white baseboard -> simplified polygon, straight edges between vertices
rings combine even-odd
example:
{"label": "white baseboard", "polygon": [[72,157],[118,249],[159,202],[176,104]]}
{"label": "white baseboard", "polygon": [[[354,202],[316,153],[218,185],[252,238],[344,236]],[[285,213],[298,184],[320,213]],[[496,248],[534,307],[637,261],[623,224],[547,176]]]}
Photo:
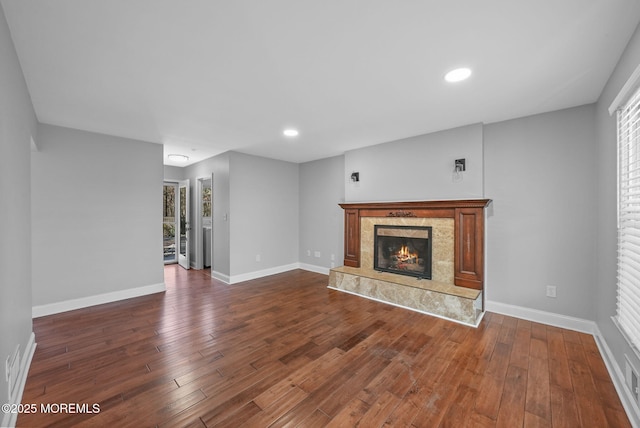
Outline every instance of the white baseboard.
{"label": "white baseboard", "polygon": [[237,275],[230,276],[217,271],[212,271],[210,276],[227,284],[235,284],[256,279],[297,269],[301,269],[326,275],[329,275],[329,268],[302,263],[291,263],[293,264],[284,265],[258,271]]}
{"label": "white baseboard", "polygon": [[[9,397],[9,403],[1,403],[3,404],[16,405],[21,403],[23,394],[27,379],[27,377],[31,363],[36,347],[35,338],[35,334],[32,332],[30,336],[20,363],[20,377],[18,380],[18,387],[17,392],[14,397]],[[18,412],[14,413],[4,413],[0,424],[1,427],[15,427],[17,420]]]}
{"label": "white baseboard", "polygon": [[103,304],[165,291],[166,287],[165,282],[156,284],[102,294],[48,304],[35,306],[32,307],[32,317],[35,318],[82,308]]}
{"label": "white baseboard", "polygon": [[308,264],[304,263],[300,263],[298,268],[305,270],[321,274],[328,275],[329,275],[330,269],[325,267]]}
{"label": "white baseboard", "polygon": [[247,273],[238,275],[234,275],[230,277],[229,284],[234,284],[264,277],[276,274],[281,273],[299,268],[299,263],[291,263],[293,264],[284,265],[257,271]]}
{"label": "white baseboard", "polygon": [[212,278],[216,279],[223,282],[227,284],[230,284],[230,277],[227,275],[220,272],[216,271],[212,269],[211,274]]}
{"label": "white baseboard", "polygon": [[606,341],[602,335],[599,329],[596,325],[593,335],[599,350],[613,383],[617,393],[621,401],[627,415],[633,427],[640,427],[640,409],[631,393],[630,389],[625,386],[625,377],[623,369],[620,367]]}
{"label": "white baseboard", "polygon": [[549,325],[585,333],[592,334],[598,329],[595,322],[587,320],[544,311],[492,301],[485,301],[485,311],[497,313]]}

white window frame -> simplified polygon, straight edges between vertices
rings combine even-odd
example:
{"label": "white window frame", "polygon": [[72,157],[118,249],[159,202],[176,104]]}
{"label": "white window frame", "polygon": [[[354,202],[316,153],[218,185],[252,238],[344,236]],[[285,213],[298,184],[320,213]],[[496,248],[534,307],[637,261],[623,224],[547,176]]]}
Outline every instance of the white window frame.
{"label": "white window frame", "polygon": [[618,186],[617,199],[617,309],[614,321],[638,356],[640,352],[640,84],[640,65],[634,72],[610,107],[608,112],[617,114],[617,182]]}

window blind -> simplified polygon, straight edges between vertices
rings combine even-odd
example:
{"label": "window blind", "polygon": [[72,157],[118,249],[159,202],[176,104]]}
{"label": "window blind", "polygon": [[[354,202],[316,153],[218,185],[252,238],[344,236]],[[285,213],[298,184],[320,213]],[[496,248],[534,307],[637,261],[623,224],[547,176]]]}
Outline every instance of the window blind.
{"label": "window blind", "polygon": [[618,225],[617,276],[618,284],[617,321],[632,344],[636,349],[640,350],[640,90],[638,90],[618,112]]}

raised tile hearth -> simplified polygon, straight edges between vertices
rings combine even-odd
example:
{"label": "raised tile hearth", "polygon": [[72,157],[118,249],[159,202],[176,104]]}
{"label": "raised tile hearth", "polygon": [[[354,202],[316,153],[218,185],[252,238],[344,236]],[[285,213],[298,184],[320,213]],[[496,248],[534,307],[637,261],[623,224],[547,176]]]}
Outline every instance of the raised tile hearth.
{"label": "raised tile hearth", "polygon": [[342,266],[337,268],[331,269],[329,277],[329,288],[350,293],[424,313],[444,318],[468,325],[477,326],[482,317],[482,291],[461,287],[437,281],[420,279],[367,269]]}

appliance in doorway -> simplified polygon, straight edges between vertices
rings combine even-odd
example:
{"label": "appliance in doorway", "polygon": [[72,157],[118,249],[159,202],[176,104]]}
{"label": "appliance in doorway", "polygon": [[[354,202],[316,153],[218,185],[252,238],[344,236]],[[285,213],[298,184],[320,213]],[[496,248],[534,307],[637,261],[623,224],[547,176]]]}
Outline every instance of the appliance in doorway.
{"label": "appliance in doorway", "polygon": [[205,268],[211,267],[211,261],[212,231],[212,227],[208,226],[203,227],[204,257],[203,263]]}

